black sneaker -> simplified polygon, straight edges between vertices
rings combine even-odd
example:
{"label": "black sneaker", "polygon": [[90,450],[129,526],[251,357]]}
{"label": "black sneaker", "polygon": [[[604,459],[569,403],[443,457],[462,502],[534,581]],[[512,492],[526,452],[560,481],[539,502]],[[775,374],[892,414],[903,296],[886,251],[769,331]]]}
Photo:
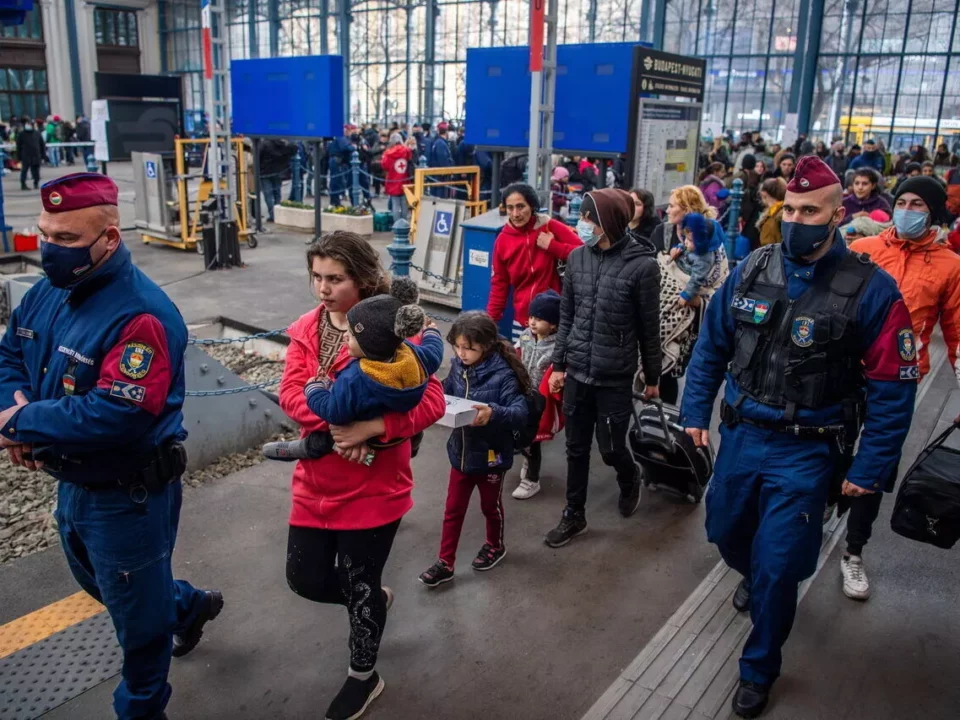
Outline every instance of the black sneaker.
{"label": "black sneaker", "polygon": [[732,700],[732,707],[735,714],[743,718],[756,718],[762,713],[768,703],[770,686],[741,680],[739,686]]}
{"label": "black sneaker", "polygon": [[621,491],[618,503],[619,512],[624,518],[628,518],[635,513],[640,503],[641,495],[641,484],[638,476],[631,487],[628,491]]}
{"label": "black sneaker", "polygon": [[570,542],[573,538],[587,531],[587,523],[584,514],[565,509],[560,522],[558,526],[547,534],[545,538],[545,542],[549,547],[558,548],[563,546]]}
{"label": "black sneaker", "polygon": [[747,583],[746,579],[742,579],[738,585],[732,598],[732,603],[735,609],[739,612],[745,612],[749,610],[751,593],[750,587]]}
{"label": "black sneaker", "polygon": [[198,644],[203,634],[203,627],[206,623],[215,619],[221,612],[224,604],[223,595],[218,591],[205,591],[205,596],[203,606],[191,626],[182,635],[174,634],[173,639],[172,657],[181,657],[192,651]]}
{"label": "black sneaker", "polygon": [[442,561],[439,560],[427,570],[422,573],[419,577],[420,582],[429,587],[435,587],[439,585],[450,581],[454,579],[454,571]]}
{"label": "black sneaker", "polygon": [[371,703],[383,692],[385,685],[378,673],[374,671],[370,678],[362,680],[349,676],[341,689],[330,705],[325,716],[326,720],[354,720],[362,716]]}
{"label": "black sneaker", "polygon": [[479,571],[485,571],[493,569],[506,555],[506,549],[502,548],[494,550],[491,545],[485,543],[472,563],[473,569]]}

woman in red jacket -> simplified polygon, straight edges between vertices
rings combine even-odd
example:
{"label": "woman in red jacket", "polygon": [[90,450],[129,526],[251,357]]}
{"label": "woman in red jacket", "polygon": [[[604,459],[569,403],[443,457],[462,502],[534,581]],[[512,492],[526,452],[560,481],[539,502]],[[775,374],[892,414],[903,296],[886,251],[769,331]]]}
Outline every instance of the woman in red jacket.
{"label": "woman in red jacket", "polygon": [[531,186],[519,182],[507,187],[503,194],[508,220],[494,244],[490,295],[486,312],[497,322],[501,321],[511,285],[513,289],[514,327],[526,328],[528,321],[528,308],[534,297],[549,289],[561,291],[561,280],[557,263],[565,262],[571,251],[582,244],[574,230],[545,214],[536,214],[539,202],[536,192]]}
{"label": "woman in red jacket", "polygon": [[388,149],[384,152],[381,162],[385,175],[385,191],[389,198],[389,204],[395,221],[407,217],[407,203],[404,196],[403,185],[412,179],[414,167],[412,160],[413,152],[403,141],[400,133],[394,133],[389,138]]}
{"label": "woman in red jacket", "polygon": [[[329,426],[309,410],[304,394],[305,384],[324,374],[334,378],[351,360],[347,350],[347,311],[362,299],[385,292],[390,285],[376,250],[358,235],[341,231],[325,236],[306,250],[312,287],[321,304],[294,322],[287,331],[290,337],[280,389],[280,404],[285,413],[302,427],[301,434],[330,429],[338,450],[319,459],[301,460],[294,469],[286,573],[288,584],[298,594],[312,601],[346,606],[350,623],[350,666],[347,680],[325,714],[328,720],[356,719],[385,686],[374,669],[386,618],[394,593],[381,585],[381,575],[401,519],[412,508],[411,437],[437,421],[446,410],[442,386],[431,377],[420,405],[407,414],[387,413],[382,417],[341,427]],[[383,441],[398,440],[397,444],[377,450],[372,464],[363,464],[369,452],[365,442],[375,437]]]}

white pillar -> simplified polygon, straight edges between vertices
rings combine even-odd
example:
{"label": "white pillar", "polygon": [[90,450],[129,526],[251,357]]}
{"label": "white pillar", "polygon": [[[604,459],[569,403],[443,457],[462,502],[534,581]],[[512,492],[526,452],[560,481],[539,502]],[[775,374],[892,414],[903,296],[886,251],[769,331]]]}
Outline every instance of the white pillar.
{"label": "white pillar", "polygon": [[94,17],[95,6],[91,3],[78,1],[76,13],[77,25],[77,39],[80,67],[81,89],[84,106],[81,113],[89,117],[91,104],[96,97],[95,73],[98,69],[98,63]]}
{"label": "white pillar", "polygon": [[41,6],[46,58],[48,88],[51,113],[72,120],[77,115],[73,100],[72,79],[66,21],[63,0],[41,0]]}
{"label": "white pillar", "polygon": [[159,16],[157,0],[150,0],[138,15],[138,31],[139,37],[141,74],[159,74],[161,70],[160,45],[159,38]]}

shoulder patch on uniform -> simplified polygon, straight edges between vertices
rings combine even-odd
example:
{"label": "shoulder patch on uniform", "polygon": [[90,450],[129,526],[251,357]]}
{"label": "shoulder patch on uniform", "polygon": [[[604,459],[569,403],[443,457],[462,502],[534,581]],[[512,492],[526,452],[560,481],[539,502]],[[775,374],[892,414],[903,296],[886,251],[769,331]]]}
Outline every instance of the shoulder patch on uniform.
{"label": "shoulder patch on uniform", "polygon": [[141,403],[145,400],[146,388],[139,385],[118,381],[113,381],[109,394],[112,396]]}
{"label": "shoulder patch on uniform", "polygon": [[155,353],[154,349],[148,345],[138,342],[129,342],[125,346],[120,358],[119,369],[122,374],[132,379],[138,380],[146,376],[149,371],[150,366]]}
{"label": "shoulder patch on uniform", "polygon": [[919,380],[920,374],[918,365],[911,365],[909,366],[899,366],[899,379],[904,380]]}
{"label": "shoulder patch on uniform", "polygon": [[731,304],[732,309],[742,310],[748,312],[753,312],[755,308],[756,302],[754,299],[748,298],[738,295],[733,297]]}
{"label": "shoulder patch on uniform", "polygon": [[916,346],[913,331],[909,328],[905,328],[898,331],[897,337],[898,341],[898,349],[900,357],[907,362],[911,362],[915,360],[917,355],[916,350]]}
{"label": "shoulder patch on uniform", "polygon": [[814,319],[808,316],[797,316],[794,320],[791,332],[792,341],[799,347],[807,347],[813,343],[814,335]]}
{"label": "shoulder patch on uniform", "polygon": [[16,335],[23,338],[30,339],[34,339],[35,335],[34,330],[22,327],[18,327],[16,331]]}

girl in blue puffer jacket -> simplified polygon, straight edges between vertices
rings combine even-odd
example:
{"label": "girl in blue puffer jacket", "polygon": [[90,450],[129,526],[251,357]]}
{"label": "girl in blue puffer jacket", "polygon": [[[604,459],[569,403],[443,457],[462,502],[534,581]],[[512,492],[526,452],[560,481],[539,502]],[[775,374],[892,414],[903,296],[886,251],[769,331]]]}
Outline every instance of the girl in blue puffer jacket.
{"label": "girl in blue puffer jacket", "polygon": [[510,344],[499,337],[496,324],[486,312],[471,311],[459,315],[447,337],[456,354],[444,384],[445,394],[476,401],[477,416],[471,425],[454,429],[447,444],[448,455],[452,466],[448,488],[439,559],[418,578],[431,588],[453,579],[455,558],[464,519],[475,486],[479,489],[481,509],[486,519],[486,542],[471,565],[475,570],[484,571],[494,568],[505,555],[502,492],[505,473],[512,467],[514,452],[514,432],[523,429],[527,419],[527,405],[525,397],[531,390],[529,375]]}

